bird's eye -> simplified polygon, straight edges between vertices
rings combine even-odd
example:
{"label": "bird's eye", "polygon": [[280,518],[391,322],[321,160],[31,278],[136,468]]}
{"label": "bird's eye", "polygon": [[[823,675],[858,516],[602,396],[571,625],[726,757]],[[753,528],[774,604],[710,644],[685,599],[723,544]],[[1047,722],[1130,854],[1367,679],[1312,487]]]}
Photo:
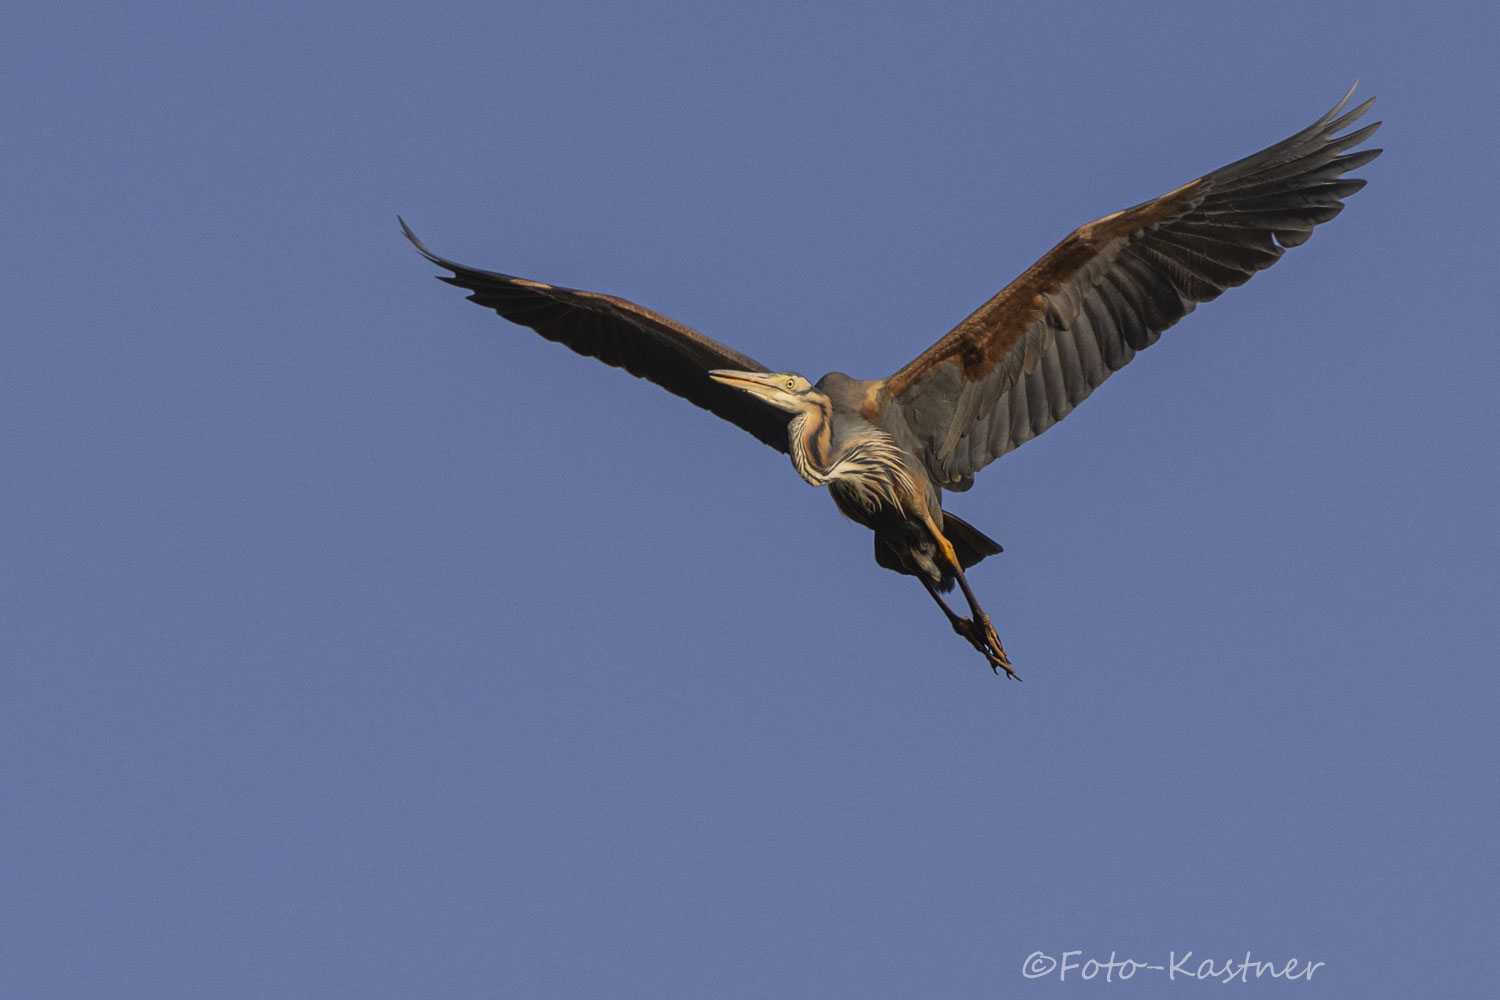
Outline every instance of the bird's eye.
{"label": "bird's eye", "polygon": [[795,378],[788,378],[786,381],[785,386],[788,391],[794,391],[796,387],[796,382]]}

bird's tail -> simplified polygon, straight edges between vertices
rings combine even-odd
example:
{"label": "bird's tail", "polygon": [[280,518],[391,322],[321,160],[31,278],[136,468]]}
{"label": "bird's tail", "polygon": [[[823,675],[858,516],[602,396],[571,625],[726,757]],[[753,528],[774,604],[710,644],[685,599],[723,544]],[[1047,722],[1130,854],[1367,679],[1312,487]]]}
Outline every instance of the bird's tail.
{"label": "bird's tail", "polygon": [[944,511],[942,529],[943,533],[953,545],[961,565],[966,570],[991,555],[1002,552],[1002,547],[990,538],[950,512]]}

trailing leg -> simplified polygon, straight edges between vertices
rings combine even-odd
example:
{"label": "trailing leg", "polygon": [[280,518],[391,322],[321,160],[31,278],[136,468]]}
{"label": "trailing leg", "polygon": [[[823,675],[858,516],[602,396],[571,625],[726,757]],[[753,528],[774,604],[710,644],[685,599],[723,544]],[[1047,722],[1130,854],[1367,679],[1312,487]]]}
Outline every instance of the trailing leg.
{"label": "trailing leg", "polygon": [[998,636],[987,613],[981,608],[963,572],[959,570],[956,574],[957,581],[971,609],[972,618],[968,620],[982,640],[985,651],[997,673],[1001,668],[1013,679],[1020,679],[1012,668]]}
{"label": "trailing leg", "polygon": [[[1013,670],[988,618],[982,611],[978,611],[978,619],[961,618],[949,606],[933,583],[926,576],[918,577],[928,592],[941,609],[956,633],[964,638],[977,650],[982,653],[997,675],[1002,668],[1009,677],[1020,680],[1019,675]],[[971,606],[976,608],[966,582],[964,588],[971,601]]]}

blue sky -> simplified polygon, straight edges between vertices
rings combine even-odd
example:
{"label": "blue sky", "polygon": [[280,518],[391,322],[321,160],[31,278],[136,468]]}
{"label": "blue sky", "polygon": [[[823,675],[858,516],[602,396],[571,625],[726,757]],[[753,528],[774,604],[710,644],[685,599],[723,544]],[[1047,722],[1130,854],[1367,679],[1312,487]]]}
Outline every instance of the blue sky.
{"label": "blue sky", "polygon": [[[18,997],[1189,996],[1221,988],[1145,970],[1123,984],[1022,974],[1029,955],[1324,962],[1311,981],[1239,983],[1237,996],[1481,995],[1496,922],[1497,389],[1493,6],[1261,4],[459,5],[23,5],[0,38],[4,331],[0,367],[0,995]],[[1328,109],[1359,78],[1386,150],[1343,215],[1265,274],[1191,315],[1045,436],[999,461],[950,506],[1007,547],[971,575],[1025,683],[997,680],[911,581],[875,568],[868,538],[777,455],[726,423],[471,306],[399,237],[398,211],[437,252],[472,265],[628,296],[779,368],[878,377],[899,368],[1073,228],[1282,139]]]}

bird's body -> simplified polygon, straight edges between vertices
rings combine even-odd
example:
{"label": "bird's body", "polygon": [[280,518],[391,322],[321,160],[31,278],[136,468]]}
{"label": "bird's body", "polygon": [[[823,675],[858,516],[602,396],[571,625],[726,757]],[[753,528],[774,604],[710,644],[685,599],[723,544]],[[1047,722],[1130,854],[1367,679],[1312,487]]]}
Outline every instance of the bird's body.
{"label": "bird's body", "polygon": [[[955,574],[935,558],[938,543],[926,524],[931,519],[941,532],[944,519],[940,491],[923,471],[910,433],[887,417],[897,411],[883,403],[884,382],[877,380],[858,380],[834,371],[798,393],[798,375],[770,375],[770,388],[794,387],[779,395],[800,401],[788,426],[789,454],[794,468],[812,486],[827,486],[841,513],[875,532],[877,560],[886,568],[929,579],[943,591],[951,590]],[[1001,549],[980,534],[983,543],[977,548],[965,542],[970,559],[959,558],[964,569]],[[741,373],[715,373],[721,381],[753,391],[766,381]]]}
{"label": "bird's body", "polygon": [[[430,253],[402,223],[407,236],[427,258],[455,275],[444,280],[471,290],[471,299],[574,349],[648,379],[738,425],[789,456],[796,471],[811,485],[826,486],[842,513],[873,530],[877,564],[920,580],[956,630],[996,669],[1015,676],[998,637],[963,572],[1001,547],[942,507],[943,489],[966,490],[986,464],[1048,428],[1188,311],[1271,264],[1342,209],[1342,200],[1365,184],[1341,175],[1379,155],[1380,149],[1345,152],[1372,134],[1378,123],[1340,136],[1335,134],[1363,114],[1369,102],[1340,117],[1348,95],[1327,116],[1288,139],[1155,199],[1081,227],[939,341],[888,379],[862,380],[831,372],[814,384],[795,372],[777,372],[674,321],[625,300],[464,267]],[[956,615],[942,596],[957,583],[969,605],[970,617]]]}

